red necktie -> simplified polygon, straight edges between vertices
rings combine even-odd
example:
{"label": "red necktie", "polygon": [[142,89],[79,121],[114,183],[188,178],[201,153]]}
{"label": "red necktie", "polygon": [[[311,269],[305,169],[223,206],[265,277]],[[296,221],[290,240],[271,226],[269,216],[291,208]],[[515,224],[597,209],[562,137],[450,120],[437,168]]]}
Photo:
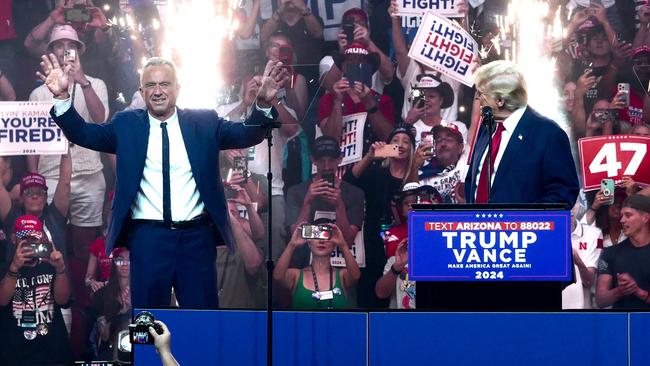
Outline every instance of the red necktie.
{"label": "red necktie", "polygon": [[[478,183],[475,203],[488,203],[488,164],[487,153],[486,157],[483,162]],[[492,171],[495,172],[494,165],[499,149],[502,137],[502,133],[504,130],[503,123],[497,123],[497,128],[492,139],[492,151],[491,155],[493,164]]]}

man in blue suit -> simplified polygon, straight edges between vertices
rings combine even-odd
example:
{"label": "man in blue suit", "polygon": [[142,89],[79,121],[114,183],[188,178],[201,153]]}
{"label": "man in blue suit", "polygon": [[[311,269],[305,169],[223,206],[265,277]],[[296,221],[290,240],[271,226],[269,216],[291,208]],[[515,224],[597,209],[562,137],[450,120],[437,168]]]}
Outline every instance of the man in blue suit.
{"label": "man in blue suit", "polygon": [[218,167],[219,150],[249,147],[264,140],[266,126],[273,121],[275,112],[272,106],[281,82],[287,75],[280,62],[269,62],[262,77],[256,80],[259,88],[255,110],[244,124],[224,121],[212,110],[185,110],[175,107],[179,89],[174,63],[161,58],[151,58],[143,68],[140,89],[148,109],[117,113],[110,123],[90,124],[85,122],[72,107],[68,91],[70,66],[51,54],[42,58],[41,66],[43,73],[37,73],[53,94],[54,104],[51,114],[71,142],[87,148],[117,155],[116,190],[106,242],[107,253],[117,243],[131,248],[131,294],[133,307],[169,306],[172,286],[180,306],[192,308],[214,308],[218,306],[215,269],[216,245],[221,239],[228,245],[233,245],[233,237],[229,224],[225,198]]}
{"label": "man in blue suit", "polygon": [[[492,109],[497,126],[493,135],[492,154],[494,163],[490,203],[561,203],[570,209],[575,204],[579,190],[577,175],[566,133],[553,121],[542,116],[527,106],[527,93],[524,77],[512,62],[505,61],[495,61],[478,68],[475,81],[478,96],[482,107],[488,107]],[[561,297],[562,285],[557,282],[431,282],[418,283],[417,308],[425,307],[463,311],[518,311],[561,310]],[[465,198],[468,203],[488,203],[487,155],[488,133],[485,127],[480,128],[470,159],[470,164],[465,183]]]}
{"label": "man in blue suit", "polygon": [[[493,145],[494,168],[492,172],[491,198],[489,203],[564,203],[569,210],[575,204],[579,189],[577,174],[567,135],[554,121],[542,116],[527,105],[527,94],[525,81],[523,76],[513,63],[506,61],[495,61],[478,68],[475,81],[478,95],[482,107],[488,107],[492,109],[497,127],[493,137]],[[480,127],[471,158],[465,185],[465,198],[468,203],[488,203],[488,186],[486,158],[489,138],[487,128]]]}

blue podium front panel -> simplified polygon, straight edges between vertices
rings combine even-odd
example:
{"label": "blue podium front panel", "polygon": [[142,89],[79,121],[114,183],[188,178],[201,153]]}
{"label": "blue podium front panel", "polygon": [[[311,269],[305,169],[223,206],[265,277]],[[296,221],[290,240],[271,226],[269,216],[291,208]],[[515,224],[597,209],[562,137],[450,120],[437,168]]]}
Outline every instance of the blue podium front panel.
{"label": "blue podium front panel", "polygon": [[371,313],[369,320],[369,365],[376,366],[412,365],[461,366],[491,365],[508,366],[627,366],[627,313],[602,314],[590,313],[412,313]]}

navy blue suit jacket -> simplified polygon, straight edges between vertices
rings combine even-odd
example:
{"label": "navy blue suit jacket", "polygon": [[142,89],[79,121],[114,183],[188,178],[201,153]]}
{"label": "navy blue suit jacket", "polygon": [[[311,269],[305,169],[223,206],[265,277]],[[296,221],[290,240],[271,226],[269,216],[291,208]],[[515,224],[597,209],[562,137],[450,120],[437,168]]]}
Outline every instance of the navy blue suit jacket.
{"label": "navy blue suit jacket", "polygon": [[[493,203],[564,203],[570,209],[575,204],[579,190],[579,185],[575,166],[572,156],[568,136],[554,121],[542,116],[531,108],[527,107],[509,141],[495,175],[491,190]],[[467,203],[474,203],[479,165],[488,143],[487,129],[481,125],[474,147],[465,183],[465,195]]]}
{"label": "navy blue suit jacket", "polygon": [[[116,155],[116,185],[106,243],[106,249],[109,253],[115,244],[126,239],[125,224],[129,218],[131,206],[139,189],[145,164],[150,128],[147,110],[131,110],[117,113],[110,122],[102,124],[86,123],[72,106],[67,112],[57,118],[51,110],[51,115],[71,142],[90,149]],[[207,211],[227,245],[233,245],[234,241],[229,223],[226,201],[219,171],[219,151],[223,149],[245,148],[259,143],[265,138],[265,129],[227,121],[218,117],[214,110],[189,110],[177,109],[178,118],[186,150],[198,191]],[[258,125],[263,121],[270,121],[262,112],[255,110],[247,121],[256,121]],[[273,109],[274,116],[278,113]]]}

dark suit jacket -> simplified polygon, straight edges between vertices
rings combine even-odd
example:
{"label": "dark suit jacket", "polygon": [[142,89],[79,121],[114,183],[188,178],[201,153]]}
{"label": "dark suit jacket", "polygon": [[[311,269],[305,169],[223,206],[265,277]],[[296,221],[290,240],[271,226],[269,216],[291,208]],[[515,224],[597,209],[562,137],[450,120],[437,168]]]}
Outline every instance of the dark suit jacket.
{"label": "dark suit jacket", "polygon": [[[90,149],[116,155],[116,187],[106,242],[106,251],[110,251],[118,241],[125,240],[125,224],[129,218],[131,206],[139,189],[145,164],[150,128],[147,110],[134,110],[117,113],[110,122],[102,124],[86,123],[72,106],[67,112],[57,118],[51,110],[51,115],[71,142]],[[181,131],[196,185],[206,209],[226,244],[233,246],[234,242],[228,219],[227,207],[218,167],[220,150],[249,147],[261,142],[265,136],[265,129],[227,121],[218,117],[214,110],[189,110],[177,109]],[[259,124],[269,119],[261,112],[255,110],[246,122],[255,121]],[[273,109],[274,116],[278,113]]]}
{"label": "dark suit jacket", "polygon": [[[579,190],[579,185],[575,166],[572,156],[568,136],[554,121],[542,116],[531,108],[527,107],[509,141],[496,173],[491,190],[493,203],[565,203],[569,209],[575,204]],[[488,143],[487,129],[481,126],[473,151],[465,184],[465,196],[468,203],[474,203],[476,186],[478,182],[478,174],[479,165]]]}

